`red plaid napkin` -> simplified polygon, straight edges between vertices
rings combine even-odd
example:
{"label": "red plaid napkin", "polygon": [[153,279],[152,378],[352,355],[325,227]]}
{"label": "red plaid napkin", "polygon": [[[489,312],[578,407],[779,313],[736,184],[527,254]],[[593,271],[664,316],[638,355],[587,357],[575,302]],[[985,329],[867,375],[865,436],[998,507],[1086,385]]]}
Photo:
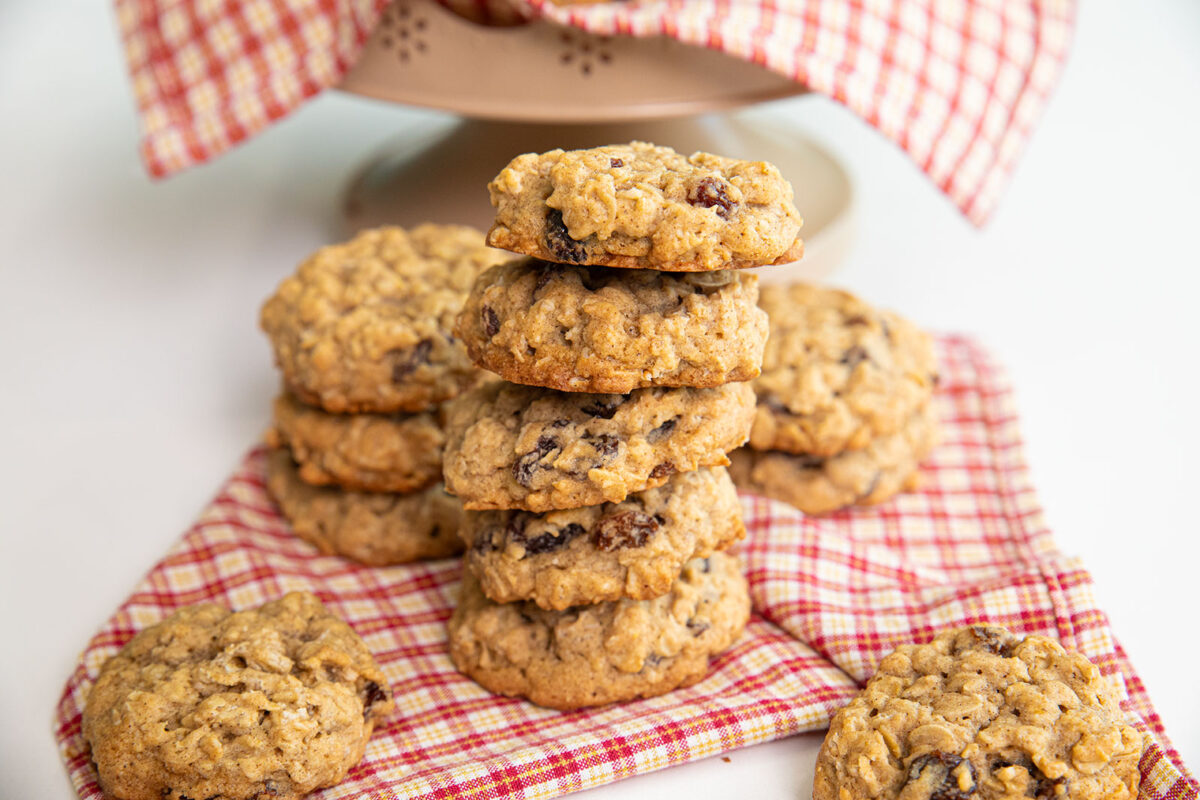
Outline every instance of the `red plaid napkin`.
{"label": "red plaid napkin", "polygon": [[[991,212],[1058,75],[1067,50],[1074,13],[1074,0],[647,0],[561,7],[544,0],[441,0],[472,17],[541,16],[600,35],[667,36],[763,65],[840,101],[899,145],[971,220],[981,224]],[[306,99],[337,82],[354,62],[388,0],[114,0],[142,125],[142,155],[153,176],[167,175],[212,158],[298,107]]]}
{"label": "red plaid napkin", "polygon": [[901,642],[930,639],[941,628],[985,621],[1052,636],[1087,654],[1122,688],[1127,711],[1152,738],[1141,762],[1144,798],[1197,799],[1197,785],[1168,741],[1144,689],[1092,598],[1091,579],[1078,563],[1059,554],[1046,530],[1024,467],[1010,391],[998,369],[967,339],[938,340],[943,382],[938,401],[945,440],[926,467],[922,490],[874,508],[809,519],[781,504],[750,496],[744,498],[749,536],[742,549],[756,611],[743,638],[715,661],[711,675],[695,686],[653,699],[588,711],[561,713],[490,694],[456,672],[446,653],[444,625],[453,605],[460,569],[456,560],[374,570],[322,555],[292,536],[263,491],[263,451],[253,450],[199,519],[89,644],[56,709],[56,734],[67,769],[82,798],[102,797],[80,732],[84,695],[103,661],[140,630],[187,604],[214,599],[235,608],[256,605],[297,588],[315,592],[361,634],[392,682],[398,710],[377,729],[362,764],[320,797],[544,797],[578,790],[803,731],[820,730],[887,652]]}

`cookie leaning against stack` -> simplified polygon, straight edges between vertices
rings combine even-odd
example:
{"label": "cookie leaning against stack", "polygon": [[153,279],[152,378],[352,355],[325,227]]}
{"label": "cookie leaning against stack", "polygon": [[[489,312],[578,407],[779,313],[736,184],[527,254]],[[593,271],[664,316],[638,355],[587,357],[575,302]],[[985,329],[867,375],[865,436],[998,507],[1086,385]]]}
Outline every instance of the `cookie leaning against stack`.
{"label": "cookie leaning against stack", "polygon": [[793,504],[807,513],[820,514],[848,506],[880,503],[914,484],[919,462],[928,455],[937,440],[937,423],[931,398],[937,381],[936,365],[930,337],[896,314],[878,311],[848,292],[802,284],[764,287],[759,302],[771,321],[762,374],[754,381],[758,406],[748,448],[733,453],[731,472],[738,486]]}
{"label": "cookie leaning against stack", "polygon": [[862,692],[834,715],[816,764],[812,800],[903,800],[1035,798],[1071,798],[1075,800],[1133,800],[1138,794],[1143,737],[1126,722],[1113,687],[1087,658],[1042,635],[1021,639],[1000,627],[975,626],[941,633],[929,644],[903,646],[884,658]]}
{"label": "cookie leaning against stack", "polygon": [[214,603],[181,608],[173,616],[140,632],[102,666],[82,714],[82,729],[106,795],[124,800],[183,800],[187,798],[274,798],[294,800],[319,788],[337,784],[361,758],[375,724],[395,707],[387,681],[359,636],[310,593],[294,592],[259,608],[233,613]]}
{"label": "cookie leaning against stack", "polygon": [[458,607],[449,622],[450,652],[458,668],[489,690],[564,710],[657,695],[704,678],[710,657],[736,641],[749,617],[749,595],[735,558],[721,551],[745,536],[736,493],[726,470],[727,454],[747,440],[755,411],[751,380],[759,374],[768,321],[757,305],[757,278],[732,269],[798,259],[802,249],[791,188],[773,166],[700,154],[687,157],[646,143],[520,155],[488,186],[497,215],[487,242],[531,257],[490,268],[475,283],[455,328],[475,363],[505,379],[470,390],[448,405],[444,470],[446,486],[464,502],[465,579]]}
{"label": "cookie leaning against stack", "polygon": [[453,322],[479,273],[510,256],[485,245],[481,232],[462,226],[424,225],[408,231],[393,227],[364,231],[348,242],[321,249],[301,265],[263,306],[261,320],[284,376],[285,390],[274,402],[274,423],[266,439],[274,449],[267,461],[267,488],[298,535],[328,554],[338,554],[373,566],[454,555],[463,549],[457,531],[461,509],[457,500],[444,492],[441,485],[443,434],[441,404],[478,382],[481,376],[452,332]]}

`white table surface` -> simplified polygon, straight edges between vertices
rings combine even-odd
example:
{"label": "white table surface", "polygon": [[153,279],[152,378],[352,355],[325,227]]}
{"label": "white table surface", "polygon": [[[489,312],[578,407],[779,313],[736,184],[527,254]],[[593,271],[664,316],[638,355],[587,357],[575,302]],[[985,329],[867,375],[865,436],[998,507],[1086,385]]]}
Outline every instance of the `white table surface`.
{"label": "white table surface", "polygon": [[[79,651],[136,582],[184,529],[264,426],[277,380],[255,318],[260,302],[304,254],[335,236],[340,190],[365,153],[424,114],[333,93],[320,98],[268,133],[208,166],[154,185],[136,158],[132,103],[107,2],[12,0],[0,5],[0,469],[0,602],[4,655],[0,660],[0,798],[71,798],[51,734],[51,712]],[[1114,0],[1082,2],[1074,58],[997,215],[985,230],[974,231],[895,148],[847,112],[823,97],[788,101],[772,109],[836,153],[853,173],[859,199],[859,241],[833,280],[935,329],[976,333],[1007,364],[1016,383],[1032,475],[1061,548],[1085,558],[1100,596],[1184,758],[1200,765],[1200,637],[1196,636],[1199,468],[1197,291],[1200,287],[1200,5],[1192,0],[1131,5]],[[819,737],[809,734],[595,790],[596,797],[631,797],[667,789],[742,796],[751,785],[760,799],[807,797]]]}

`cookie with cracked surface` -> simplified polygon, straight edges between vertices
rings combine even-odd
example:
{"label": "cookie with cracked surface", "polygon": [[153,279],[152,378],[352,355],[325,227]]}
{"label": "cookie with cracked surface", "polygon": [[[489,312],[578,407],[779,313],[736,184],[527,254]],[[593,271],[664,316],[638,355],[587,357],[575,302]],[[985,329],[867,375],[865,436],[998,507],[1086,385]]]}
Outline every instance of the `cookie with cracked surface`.
{"label": "cookie with cracked surface", "polygon": [[848,292],[803,284],[762,287],[760,303],[770,318],[770,330],[761,375],[753,382],[759,398],[750,445],[759,450],[778,450],[824,456],[866,447],[872,439],[900,431],[916,410],[927,404],[936,383],[937,367],[930,337],[896,314],[879,311]]}
{"label": "cookie with cracked surface", "polygon": [[449,622],[449,652],[459,670],[493,693],[524,697],[539,705],[566,710],[659,695],[699,681],[708,673],[710,657],[732,645],[748,621],[750,604],[747,585],[735,557],[716,552],[708,558],[689,561],[667,594],[652,600],[623,600],[554,611],[542,609],[532,602],[495,604],[483,594],[471,573],[465,573],[459,603]]}
{"label": "cookie with cracked surface", "polygon": [[462,544],[457,532],[461,519],[461,503],[437,484],[411,494],[350,491],[335,487],[315,487],[303,481],[287,449],[277,449],[267,455],[266,487],[297,536],[315,546],[325,555],[339,555],[370,566],[384,566],[452,556],[462,551]]}
{"label": "cookie with cracked surface", "polygon": [[627,598],[646,601],[667,592],[687,561],[722,550],[745,536],[736,489],[723,467],[711,467],[676,475],[661,487],[631,494],[623,502],[539,514],[515,510],[465,512],[460,532],[467,549],[464,565],[473,573],[486,597],[500,604],[529,599],[542,608],[554,610]]}
{"label": "cookie with cracked surface", "polygon": [[853,505],[871,505],[884,502],[900,492],[915,489],[919,479],[918,466],[937,443],[937,427],[935,413],[931,404],[913,415],[905,427],[893,434],[877,437],[864,448],[829,456],[818,456],[743,448],[730,454],[732,475],[738,487],[788,503],[809,514],[822,514]]}
{"label": "cookie with cracked surface", "polygon": [[182,800],[186,798],[299,798],[317,789],[337,784],[360,759],[375,724],[394,708],[388,682],[359,636],[310,593],[294,592],[259,608],[232,613],[218,604],[191,605],[139,633],[103,665],[87,700],[81,724],[106,795],[124,800]]}
{"label": "cookie with cracked surface", "polygon": [[1126,722],[1113,687],[1083,655],[1068,651],[1048,637],[1032,635],[1022,639],[1002,628],[979,626],[941,633],[928,645],[903,645],[885,658],[862,692],[835,715],[816,764],[813,800],[1000,800],[1004,798],[1058,798],[1078,800],[1137,798],[1140,779],[1138,766],[1143,744],[1142,736]]}
{"label": "cookie with cracked surface", "polygon": [[444,476],[448,491],[461,497],[466,509],[521,509],[536,512],[622,502],[629,494],[663,485],[672,475],[701,467],[728,464],[726,453],[745,442],[754,412],[754,392],[747,382],[708,388],[652,388],[636,390],[628,395],[568,393],[495,381],[461,396],[447,406]]}
{"label": "cookie with cracked surface", "polygon": [[676,273],[562,265],[529,259],[496,266],[480,276],[459,317],[457,332],[475,363],[512,382],[567,391],[624,393],[651,386],[709,387],[757,377],[767,336],[767,316],[757,305],[757,276],[735,271]]}
{"label": "cookie with cracked surface", "polygon": [[581,150],[523,154],[512,160],[487,187],[497,214],[488,235],[488,244],[554,262],[674,271],[702,271],[796,262],[804,248],[798,236],[802,221],[794,205],[792,187],[772,164],[733,159],[700,152],[687,156],[643,141]]}
{"label": "cookie with cracked surface", "polygon": [[317,407],[303,404],[285,390],[274,402],[274,424],[266,439],[272,447],[288,447],[299,468],[299,475],[306,482],[314,486],[336,485],[345,489],[375,492],[413,492],[441,482],[441,460],[444,437],[436,412],[377,414],[332,414]]}
{"label": "cookie with cracked surface", "polygon": [[511,256],[485,246],[480,232],[467,227],[426,224],[409,230],[392,226],[364,231],[347,242],[319,249],[283,282],[261,310],[260,323],[269,338],[286,382],[300,400],[334,413],[424,411],[474,385],[480,375],[451,331],[458,312],[479,273]]}

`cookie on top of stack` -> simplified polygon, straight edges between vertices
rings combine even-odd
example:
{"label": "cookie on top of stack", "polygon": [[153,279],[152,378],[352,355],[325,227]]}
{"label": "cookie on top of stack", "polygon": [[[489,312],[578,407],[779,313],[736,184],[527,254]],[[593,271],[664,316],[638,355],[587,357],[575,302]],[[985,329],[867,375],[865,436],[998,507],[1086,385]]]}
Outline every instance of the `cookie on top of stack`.
{"label": "cookie on top of stack", "polygon": [[408,231],[394,226],[364,231],[348,242],[323,248],[299,266],[262,308],[261,321],[283,374],[285,389],[275,401],[273,427],[268,433],[267,487],[298,535],[328,554],[337,554],[374,566],[454,555],[463,549],[457,533],[462,505],[442,487],[442,404],[477,383],[483,374],[473,366],[451,328],[476,276],[511,256],[486,246],[482,232],[466,227],[425,224]]}
{"label": "cookie on top of stack", "polygon": [[759,302],[771,322],[761,375],[754,382],[758,404],[749,446],[733,454],[731,472],[739,487],[790,503],[808,514],[827,513],[847,506],[877,504],[915,485],[918,466],[937,441],[937,423],[931,399],[937,382],[936,363],[930,337],[893,312],[879,311],[848,292],[801,284],[763,287]]}
{"label": "cookie on top of stack", "polygon": [[487,242],[529,257],[495,266],[479,277],[459,317],[457,332],[476,364],[504,378],[468,391],[448,405],[444,467],[446,487],[465,504],[461,534],[467,546],[462,594],[449,624],[450,653],[459,669],[489,690],[563,710],[657,695],[702,679],[711,657],[737,640],[749,616],[748,590],[735,558],[722,551],[745,536],[736,491],[725,469],[728,453],[747,441],[756,408],[750,380],[758,375],[767,334],[767,317],[757,306],[757,277],[732,269],[793,261],[802,251],[791,187],[773,166],[698,153],[688,158],[663,147],[637,142],[577,151],[521,155],[488,185],[497,214]]}

